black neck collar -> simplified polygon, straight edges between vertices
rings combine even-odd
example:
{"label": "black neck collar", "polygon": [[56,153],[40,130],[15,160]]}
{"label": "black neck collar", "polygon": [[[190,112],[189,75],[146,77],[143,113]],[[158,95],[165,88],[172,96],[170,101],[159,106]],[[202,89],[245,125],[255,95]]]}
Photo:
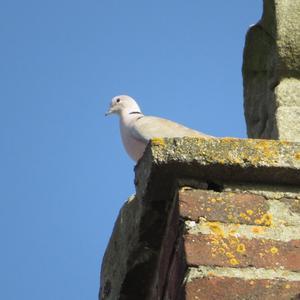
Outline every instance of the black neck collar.
{"label": "black neck collar", "polygon": [[132,111],[134,112],[130,112],[129,114],[141,114],[143,113],[136,111]]}

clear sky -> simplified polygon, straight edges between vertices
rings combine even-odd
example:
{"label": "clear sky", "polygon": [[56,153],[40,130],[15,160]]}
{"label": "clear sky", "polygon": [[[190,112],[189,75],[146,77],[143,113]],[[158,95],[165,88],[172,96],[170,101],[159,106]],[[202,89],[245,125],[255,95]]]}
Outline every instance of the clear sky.
{"label": "clear sky", "polygon": [[249,26],[259,20],[262,10],[262,0],[201,1],[197,0],[150,0],[104,1],[54,0],[50,1],[32,0],[1,0],[0,5],[0,222],[0,300],[88,300],[97,298],[101,260],[119,210],[126,198],[134,192],[133,177],[133,163],[127,156],[120,141],[117,117],[104,118],[104,114],[113,95],[126,93],[137,99],[144,113],[168,118],[215,136],[246,137],[243,107],[241,65],[245,34]]}

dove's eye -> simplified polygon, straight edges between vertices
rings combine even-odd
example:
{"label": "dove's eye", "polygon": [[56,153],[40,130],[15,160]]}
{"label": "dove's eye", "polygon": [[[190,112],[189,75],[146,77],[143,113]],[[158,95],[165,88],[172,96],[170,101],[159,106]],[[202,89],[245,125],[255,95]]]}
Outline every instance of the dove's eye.
{"label": "dove's eye", "polygon": [[121,101],[120,98],[117,98],[116,101],[118,103]]}

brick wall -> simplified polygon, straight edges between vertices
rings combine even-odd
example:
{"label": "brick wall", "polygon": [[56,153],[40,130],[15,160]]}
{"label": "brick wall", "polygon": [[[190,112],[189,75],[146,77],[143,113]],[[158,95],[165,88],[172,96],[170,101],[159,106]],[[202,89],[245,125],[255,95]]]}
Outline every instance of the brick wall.
{"label": "brick wall", "polygon": [[[228,188],[221,192],[206,190],[183,188],[178,192],[178,200],[179,218],[184,226],[178,237],[177,245],[178,249],[174,252],[173,265],[178,267],[178,257],[183,257],[182,263],[186,265],[186,270],[181,291],[176,291],[177,299],[198,300],[221,299],[300,299],[300,194],[295,193],[273,192],[262,189],[256,191]],[[176,271],[171,266],[167,292],[164,299],[174,299],[174,280],[180,282],[176,275]]]}
{"label": "brick wall", "polygon": [[135,168],[136,195],[128,200],[121,210],[104,256],[101,271],[101,285],[99,293],[100,300],[240,300],[262,300],[275,299],[281,300],[300,299],[300,144],[281,141],[225,139],[202,139],[185,138],[181,139],[162,139],[149,144],[143,157]]}

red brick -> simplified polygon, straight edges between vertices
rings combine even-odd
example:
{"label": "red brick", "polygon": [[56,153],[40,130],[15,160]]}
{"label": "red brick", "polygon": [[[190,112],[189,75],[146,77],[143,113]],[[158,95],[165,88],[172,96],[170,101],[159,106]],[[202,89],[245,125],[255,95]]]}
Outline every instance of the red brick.
{"label": "red brick", "polygon": [[300,281],[269,280],[245,280],[237,278],[217,277],[206,277],[204,278],[199,278],[187,283],[185,288],[186,292],[185,299],[188,300],[252,300],[283,300],[300,299]]}
{"label": "red brick", "polygon": [[263,216],[265,216],[269,208],[268,204],[265,198],[259,195],[224,192],[217,192],[202,190],[179,191],[179,206],[180,214],[183,218],[187,218],[196,221],[201,217],[205,218],[210,221],[218,221],[226,223],[254,224],[259,225],[271,225],[267,222],[264,222]]}
{"label": "red brick", "polygon": [[246,267],[253,266],[259,268],[274,268],[283,267],[289,270],[296,271],[300,271],[300,240],[295,240],[288,242],[284,242],[262,239],[251,239],[228,237],[225,238],[220,236],[198,234],[200,235],[186,235],[184,238],[185,253],[188,266],[207,265],[225,266],[236,267]]}

